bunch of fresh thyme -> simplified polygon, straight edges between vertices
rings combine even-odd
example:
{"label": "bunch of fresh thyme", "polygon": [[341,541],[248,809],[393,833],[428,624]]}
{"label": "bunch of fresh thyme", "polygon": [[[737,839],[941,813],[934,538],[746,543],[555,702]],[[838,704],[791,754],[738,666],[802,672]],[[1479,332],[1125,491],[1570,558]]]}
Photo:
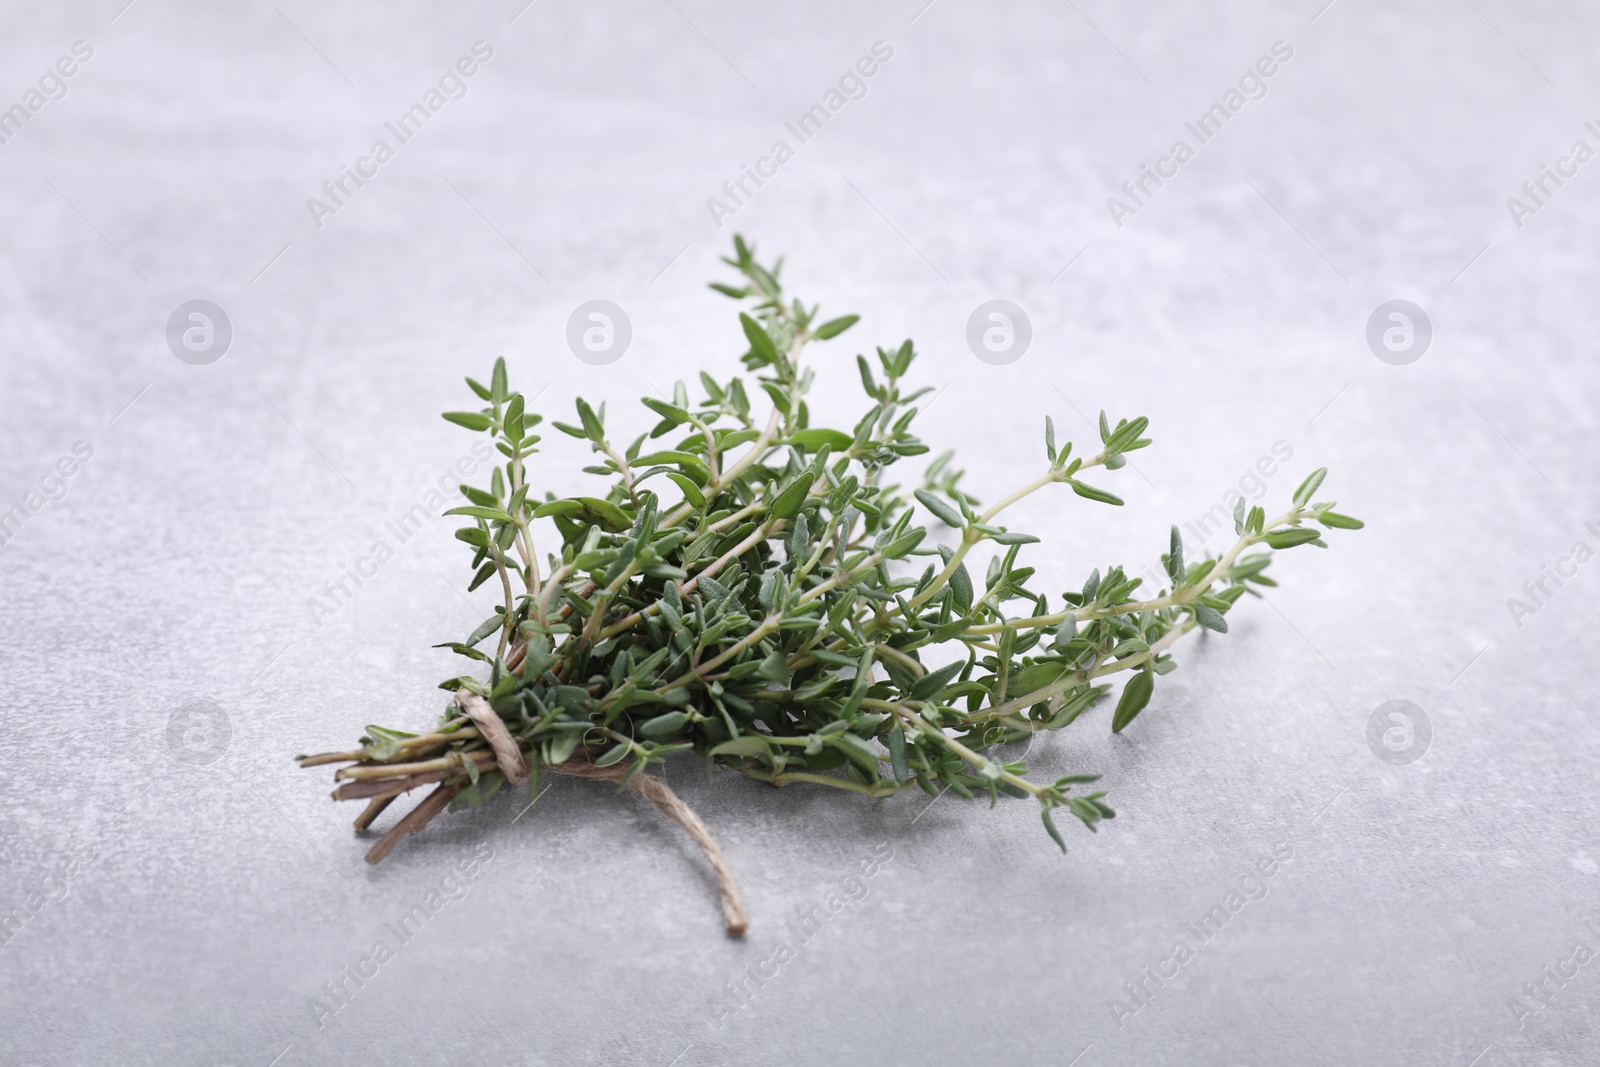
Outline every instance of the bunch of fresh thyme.
{"label": "bunch of fresh thyme", "polygon": [[[911,342],[856,360],[869,407],[849,431],[812,425],[805,397],[814,375],[802,358],[808,344],[837,337],[858,320],[853,314],[827,321],[783,293],[778,274],[735,237],[736,284],[712,288],[752,307],[739,317],[749,348],[741,360],[772,408],[759,418],[746,378],[700,375],[701,399],[677,382],[672,401],[642,398],[659,422],[621,447],[610,438],[604,410],[577,399],[575,424],[551,423],[599,456],[586,470],[611,480],[603,496],[536,497],[527,472],[540,420],[509,387],[503,359],[487,384],[466,380],[484,407],[443,418],[491,438],[504,459],[485,488],[460,487],[468,503],[447,512],[471,521],[455,533],[473,552],[472,588],[494,582],[504,602],[463,641],[443,646],[487,667],[487,678],[464,674],[441,684],[455,694],[438,725],[422,735],[370,725],[357,750],[301,758],[303,767],[345,761],[334,797],[370,800],[355,825],[365,830],[394,797],[428,783],[436,788],[368,853],[373,863],[443,809],[480,805],[510,781],[537,793],[542,769],[622,782],[653,801],[696,837],[718,872],[728,929],[742,933],[746,920],[736,883],[702,824],[647,767],[687,752],[775,786],[810,782],[880,798],[914,786],[932,795],[1033,797],[1051,839],[1066,849],[1052,816],[1059,807],[1091,829],[1114,814],[1089,773],[1036,783],[1023,763],[990,756],[995,747],[1072,724],[1111,688],[1096,680],[1129,671],[1110,728],[1123,731],[1150,702],[1156,679],[1176,666],[1166,650],[1195,627],[1226,633],[1226,615],[1243,595],[1276,584],[1264,574],[1273,551],[1323,542],[1315,527],[1358,529],[1362,523],[1312,499],[1326,471],[1311,473],[1280,517],[1236,505],[1237,543],[1220,557],[1187,562],[1177,528],[1163,561],[1170,585],[1151,599],[1134,599],[1142,581],[1113,566],[1052,602],[1031,588],[1021,549],[1039,539],[997,524],[1002,511],[1029,494],[1060,483],[1090,503],[1121,505],[1119,497],[1083,479],[1125,467],[1127,453],[1148,446],[1146,418],[1099,422],[1099,451],[1077,455],[1045,419],[1044,472],[988,507],[960,487],[948,452],[934,461],[910,499],[884,480],[891,465],[929,450],[910,430],[923,394],[903,384],[916,356]],[[552,522],[560,547],[541,564],[534,536],[536,519]],[[978,583],[966,559],[983,542],[998,547]],[[929,538],[911,498],[953,536]]]}

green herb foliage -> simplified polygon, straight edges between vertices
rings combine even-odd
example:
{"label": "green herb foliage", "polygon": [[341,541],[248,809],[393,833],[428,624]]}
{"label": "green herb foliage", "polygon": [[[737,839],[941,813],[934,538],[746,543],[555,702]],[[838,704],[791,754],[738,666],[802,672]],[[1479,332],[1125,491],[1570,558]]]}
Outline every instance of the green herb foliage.
{"label": "green herb foliage", "polygon": [[[535,496],[528,477],[540,420],[510,388],[503,359],[487,383],[466,381],[481,406],[443,416],[468,430],[490,435],[504,460],[485,487],[461,486],[466,503],[447,512],[468,521],[455,534],[472,552],[471,588],[491,583],[503,602],[479,627],[447,648],[486,666],[442,683],[486,697],[524,754],[537,792],[539,768],[577,761],[639,773],[652,763],[690,754],[774,785],[809,783],[879,797],[916,787],[930,795],[1033,797],[1050,837],[1066,848],[1052,817],[1061,808],[1090,829],[1113,814],[1090,774],[1032,781],[1024,763],[992,755],[1002,745],[1075,723],[1112,688],[1101,679],[1129,675],[1109,725],[1120,733],[1152,704],[1156,677],[1175,668],[1168,648],[1197,626],[1223,634],[1237,601],[1275,583],[1264,574],[1274,551],[1324,543],[1320,529],[1357,529],[1362,523],[1312,499],[1326,471],[1313,472],[1278,518],[1240,503],[1234,514],[1239,541],[1220,557],[1187,562],[1177,528],[1164,558],[1167,587],[1138,600],[1142,580],[1112,565],[1054,599],[1034,588],[1023,550],[1039,539],[998,523],[1007,507],[1037,490],[1066,485],[1090,507],[1123,503],[1100,482],[1148,444],[1146,418],[1100,419],[1094,452],[1074,448],[1045,420],[1042,474],[987,507],[963,488],[949,452],[933,460],[911,493],[886,480],[895,464],[930,451],[911,431],[925,389],[907,384],[917,355],[911,342],[855,359],[867,405],[852,428],[813,425],[805,397],[814,377],[806,349],[846,333],[858,316],[825,319],[781,289],[779,263],[765,268],[742,238],[734,238],[736,281],[712,288],[743,304],[744,374],[676,384],[671,400],[643,398],[651,425],[632,439],[612,436],[621,420],[579,398],[573,418],[552,427],[588,445],[606,488],[589,497]],[[455,704],[427,743],[448,752],[426,765],[471,781],[454,804],[468,807],[495,794],[501,779],[482,747]],[[413,735],[374,727],[356,756],[369,765],[414,757]],[[558,547],[541,562],[534,532],[549,518]],[[994,545],[983,574],[968,566],[973,548]]]}

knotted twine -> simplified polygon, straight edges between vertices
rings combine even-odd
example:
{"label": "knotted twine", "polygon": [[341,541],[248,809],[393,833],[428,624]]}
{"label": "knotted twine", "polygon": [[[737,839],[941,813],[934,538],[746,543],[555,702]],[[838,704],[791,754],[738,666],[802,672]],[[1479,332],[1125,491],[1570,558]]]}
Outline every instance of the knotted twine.
{"label": "knotted twine", "polygon": [[[715,874],[726,929],[731,936],[743,936],[749,924],[742,893],[731,866],[699,817],[660,779],[641,772],[628,777],[627,766],[597,767],[589,763],[570,760],[563,764],[550,766],[549,770],[577,777],[621,783],[626,778],[629,789],[652,803],[663,813],[683,828],[703,851]],[[498,766],[511,784],[522,785],[528,780],[529,772],[521,751],[501,718],[483,697],[458,690],[456,702],[477,727],[494,752]]]}

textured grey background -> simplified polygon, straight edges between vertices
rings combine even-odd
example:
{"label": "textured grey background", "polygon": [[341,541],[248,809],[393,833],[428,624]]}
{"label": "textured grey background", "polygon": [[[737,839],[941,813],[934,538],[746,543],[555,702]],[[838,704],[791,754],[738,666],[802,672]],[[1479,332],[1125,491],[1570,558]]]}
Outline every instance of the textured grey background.
{"label": "textured grey background", "polygon": [[[1599,1062],[1600,959],[1557,982],[1540,970],[1600,942],[1592,678],[1597,563],[1587,563],[1519,626],[1506,605],[1600,520],[1594,240],[1600,235],[1600,162],[1590,162],[1519,230],[1505,200],[1590,132],[1600,16],[1580,3],[1472,2],[986,5],[960,0],[766,7],[693,1],[369,4],[98,2],[5,6],[0,25],[0,102],[11,103],[80,38],[95,55],[0,153],[0,511],[22,502],[77,440],[94,456],[0,551],[0,911],[26,917],[0,949],[0,1061],[30,1064],[801,1064],[841,1055],[869,1063],[1574,1065]],[[1104,708],[1032,750],[1040,771],[1103,770],[1120,817],[1057,854],[1029,804],[969,805],[910,794],[881,803],[668,770],[742,871],[756,923],[742,944],[722,936],[704,866],[682,834],[638,803],[588,783],[558,780],[531,812],[515,797],[437,823],[371,870],[324,773],[295,770],[292,754],[348,744],[365,724],[431,722],[450,657],[430,644],[460,636],[486,614],[446,522],[432,522],[320,626],[306,608],[466,451],[468,436],[436,418],[499,353],[542,411],[565,416],[578,392],[645,426],[634,397],[708,365],[728,373],[741,344],[730,305],[704,288],[735,226],[788,260],[797,292],[865,322],[819,355],[819,411],[853,420],[853,351],[916,337],[923,380],[946,391],[919,423],[926,438],[962,450],[970,486],[992,500],[1039,468],[1043,416],[1082,441],[1096,408],[1150,415],[1156,444],[1112,482],[1130,504],[1115,514],[1058,491],[1015,509],[1054,591],[1107,561],[1153,564],[1170,524],[1198,517],[1280,440],[1294,457],[1268,484],[1279,504],[1313,466],[1331,466],[1327,492],[1370,527],[1283,558],[1271,602],[1243,605],[1227,638],[1190,642],[1137,726],[1113,740]],[[1120,230],[1104,202],[1280,39],[1295,50],[1269,87]],[[704,203],[880,39],[895,51],[869,87],[720,230]],[[315,227],[304,203],[479,39],[495,57],[337,216]],[[493,860],[322,1027],[312,1003],[481,842]],[[991,368],[965,350],[965,317],[992,296],[1026,307],[1036,339],[1022,362]],[[634,346],[609,368],[580,364],[562,342],[571,308],[601,296],[628,309]],[[1420,363],[1380,364],[1363,342],[1370,311],[1397,296],[1427,308],[1436,337]],[[236,335],[220,363],[189,367],[166,348],[167,315],[194,297],[222,304]],[[1416,701],[1434,727],[1425,758],[1396,768],[1368,750],[1368,716],[1387,699]],[[171,715],[194,700],[212,700],[232,726],[225,753],[204,765],[168,739]],[[1275,845],[1294,855],[1208,944],[1188,931]],[[787,930],[885,842],[895,855],[806,945]],[[1110,1003],[1182,939],[1196,956],[1131,1016]],[[795,950],[745,1011],[724,1019],[729,985],[783,941]],[[562,493],[583,483],[574,442],[556,439],[534,473]]]}

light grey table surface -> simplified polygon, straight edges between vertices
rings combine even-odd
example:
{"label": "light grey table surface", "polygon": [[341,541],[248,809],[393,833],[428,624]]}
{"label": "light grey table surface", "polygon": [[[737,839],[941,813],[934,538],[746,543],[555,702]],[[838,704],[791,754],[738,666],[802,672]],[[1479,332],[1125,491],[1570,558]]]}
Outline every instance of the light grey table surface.
{"label": "light grey table surface", "polygon": [[[1599,150],[1594,9],[1475,2],[987,5],[951,0],[761,8],[696,0],[368,5],[97,0],[0,11],[0,106],[20,102],[79,40],[93,51],[0,149],[0,511],[19,515],[0,546],[0,1062],[23,1064],[1077,1064],[1600,1064],[1600,850],[1595,831],[1594,635],[1600,526],[1596,276],[1600,162],[1576,163],[1574,141]],[[543,412],[566,418],[578,393],[645,427],[635,398],[707,367],[730,374],[742,345],[730,302],[706,290],[735,228],[787,260],[794,291],[865,321],[817,355],[819,416],[854,421],[854,351],[915,337],[922,380],[944,391],[917,424],[932,443],[961,450],[969,486],[992,501],[1041,467],[1044,416],[1081,442],[1097,409],[1150,416],[1155,443],[1114,481],[1129,505],[1112,513],[1060,491],[1029,498],[1010,518],[1047,542],[1032,552],[1053,593],[1110,562],[1152,566],[1173,523],[1194,522],[1276,448],[1292,457],[1263,482],[1271,505],[1324,463],[1329,495],[1369,527],[1280,559],[1270,601],[1242,604],[1226,637],[1187,641],[1144,716],[1113,739],[1104,706],[1029,754],[1042,774],[1101,770],[1119,817],[1056,852],[1031,806],[777,790],[675,763],[666,777],[703,816],[741,873],[756,922],[742,943],[722,935],[704,862],[682,834],[642,803],[594,784],[558,779],[531,812],[515,797],[442,819],[371,869],[324,772],[295,769],[293,754],[348,745],[369,721],[405,727],[433,721],[456,640],[489,610],[445,521],[430,521],[330,616],[309,609],[466,451],[470,438],[437,418],[500,353]],[[314,221],[307,205],[480,40],[493,55],[337,212]],[[1278,41],[1293,55],[1137,212],[1114,221],[1106,200],[1158,159]],[[966,318],[991,297],[1023,306],[1034,338],[1021,361],[990,367],[967,350]],[[627,310],[632,347],[608,367],[580,363],[563,338],[573,308],[601,297]],[[1389,366],[1367,347],[1368,316],[1396,297],[1425,308],[1434,336],[1420,361]],[[234,338],[220,361],[190,366],[168,348],[167,317],[193,298],[225,308]],[[807,144],[785,129],[880,40],[893,55]],[[1432,728],[1425,755],[1397,766],[1367,740],[1375,710],[1411,700]],[[784,138],[795,153],[727,219],[706,202]],[[589,486],[575,442],[557,436],[534,470],[541,490]],[[421,903],[430,917],[403,943],[391,926]],[[1219,906],[1229,921],[1207,940],[1193,926]],[[1527,199],[1545,164],[1572,175]],[[807,941],[790,925],[817,908],[826,919]]]}

